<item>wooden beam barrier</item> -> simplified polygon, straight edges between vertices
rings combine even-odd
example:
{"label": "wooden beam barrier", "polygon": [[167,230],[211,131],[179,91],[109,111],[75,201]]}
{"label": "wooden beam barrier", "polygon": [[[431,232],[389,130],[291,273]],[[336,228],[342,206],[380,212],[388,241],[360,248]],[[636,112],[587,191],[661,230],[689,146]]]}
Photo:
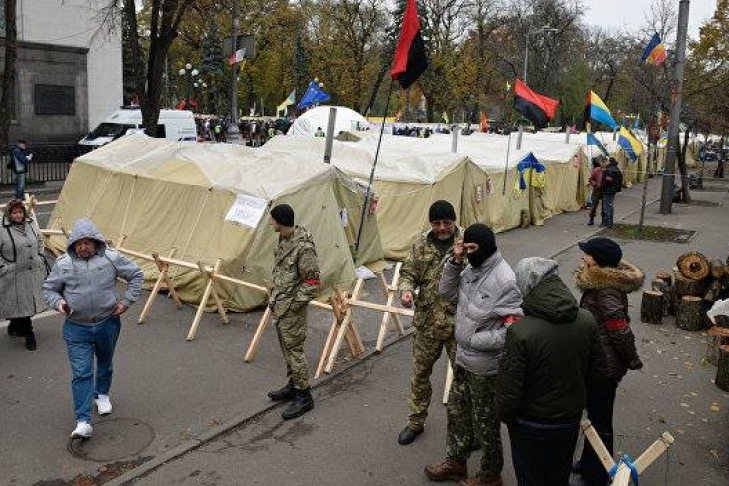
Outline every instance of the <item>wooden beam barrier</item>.
{"label": "wooden beam barrier", "polygon": [[[382,317],[376,345],[375,349],[378,353],[382,351],[385,337],[386,337],[390,318],[394,320],[398,332],[401,337],[404,333],[404,328],[397,313],[385,312]],[[395,267],[394,273],[390,284],[387,283],[384,276],[384,273],[380,273],[379,281],[386,293],[387,297],[386,305],[391,306],[396,295],[400,276],[400,271],[402,266],[402,262],[398,262]]]}
{"label": "wooden beam barrier", "polygon": [[[202,263],[198,262],[197,267],[201,272],[206,281],[206,284],[201,301],[189,330],[186,340],[191,342],[194,338],[202,318],[202,316],[208,301],[212,294],[214,297],[218,310],[224,323],[228,324],[228,319],[221,302],[214,287],[214,280],[210,278],[206,270]],[[213,268],[213,272],[217,273],[222,262],[220,258]]]}
{"label": "wooden beam barrier", "polygon": [[[175,304],[178,309],[182,307],[182,305],[173,283],[169,277],[168,273],[170,265],[161,261],[158,254],[154,253],[152,255],[153,260],[157,266],[159,273],[158,277],[139,317],[138,324],[143,324],[146,319],[157,296],[164,282],[170,295],[174,300]],[[174,257],[177,249],[173,248],[169,255],[170,258]]]}
{"label": "wooden beam barrier", "polygon": [[[340,292],[335,300],[344,313],[340,320],[335,318],[330,329],[330,337],[333,336],[333,340],[327,339],[315,376],[316,379],[324,372],[329,373],[331,372],[343,340],[347,336],[351,352],[354,357],[359,356],[365,350],[355,324],[352,318],[352,302],[356,302],[364,285],[364,279],[358,279],[352,292],[350,300]],[[321,367],[326,361],[326,366]]]}

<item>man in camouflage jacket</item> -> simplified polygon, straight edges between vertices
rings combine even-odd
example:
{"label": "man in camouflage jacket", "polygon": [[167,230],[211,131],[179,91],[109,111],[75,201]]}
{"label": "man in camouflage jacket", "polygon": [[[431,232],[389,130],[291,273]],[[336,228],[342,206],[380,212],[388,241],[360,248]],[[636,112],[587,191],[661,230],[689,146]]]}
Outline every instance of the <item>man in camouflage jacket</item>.
{"label": "man in camouflage jacket", "polygon": [[279,241],[274,253],[273,284],[270,294],[269,303],[282,352],[286,363],[289,382],[281,389],[269,392],[268,396],[275,401],[293,401],[281,415],[286,420],[295,418],[313,409],[314,405],[308,381],[308,368],[304,351],[304,346],[307,330],[307,308],[309,301],[315,297],[320,284],[320,274],[314,242],[310,233],[304,228],[294,224],[294,211],[290,206],[283,204],[272,208],[270,224],[279,235]]}
{"label": "man in camouflage jacket", "polygon": [[[413,345],[413,375],[408,403],[410,412],[408,424],[399,435],[398,442],[402,445],[410,444],[423,432],[432,393],[430,378],[434,364],[439,358],[444,348],[452,363],[455,353],[454,328],[456,304],[442,299],[438,294],[438,288],[443,268],[443,262],[451,253],[455,240],[460,237],[461,230],[455,224],[456,217],[454,207],[446,201],[440,200],[432,204],[429,211],[429,219],[432,229],[420,237],[412,247],[402,267],[399,287],[401,294],[401,303],[406,307],[411,307],[415,303],[414,325],[416,329]],[[417,298],[414,290],[418,290]]]}

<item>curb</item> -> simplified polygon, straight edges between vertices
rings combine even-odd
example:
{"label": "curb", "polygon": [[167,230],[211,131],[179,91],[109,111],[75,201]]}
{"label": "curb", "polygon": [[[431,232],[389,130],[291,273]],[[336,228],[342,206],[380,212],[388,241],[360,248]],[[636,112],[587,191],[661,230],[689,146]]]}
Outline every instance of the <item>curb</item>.
{"label": "curb", "polygon": [[[249,423],[261,416],[277,408],[282,408],[284,403],[274,403],[252,414],[248,413],[241,414],[237,417],[194,438],[188,443],[182,444],[161,454],[129,471],[103,484],[107,486],[126,486],[131,484],[134,480],[139,479],[151,473],[163,465],[203,446],[209,442],[235,428]],[[315,384],[310,387],[315,390],[337,379],[340,375],[382,353],[372,349],[360,358],[349,362],[340,367],[337,371],[326,375]],[[415,331],[411,326],[403,335],[388,341],[384,344],[383,351],[405,340]]]}

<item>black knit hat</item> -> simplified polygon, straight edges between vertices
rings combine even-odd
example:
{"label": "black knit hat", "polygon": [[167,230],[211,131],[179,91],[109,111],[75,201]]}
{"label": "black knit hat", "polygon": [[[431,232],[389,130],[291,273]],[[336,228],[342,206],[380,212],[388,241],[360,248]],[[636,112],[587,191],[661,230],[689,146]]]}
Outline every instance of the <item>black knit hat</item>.
{"label": "black knit hat", "polygon": [[596,237],[586,241],[578,243],[579,248],[585,253],[591,256],[599,266],[612,267],[617,267],[622,259],[622,251],[619,245],[614,241],[608,238],[602,237]]}
{"label": "black knit hat", "polygon": [[274,207],[270,212],[271,217],[279,224],[283,226],[289,227],[293,227],[295,223],[294,212],[290,205],[285,204],[281,204]]}
{"label": "black knit hat", "polygon": [[429,222],[439,221],[443,220],[454,221],[456,220],[456,216],[454,208],[450,202],[443,200],[438,200],[431,205],[429,211]]}

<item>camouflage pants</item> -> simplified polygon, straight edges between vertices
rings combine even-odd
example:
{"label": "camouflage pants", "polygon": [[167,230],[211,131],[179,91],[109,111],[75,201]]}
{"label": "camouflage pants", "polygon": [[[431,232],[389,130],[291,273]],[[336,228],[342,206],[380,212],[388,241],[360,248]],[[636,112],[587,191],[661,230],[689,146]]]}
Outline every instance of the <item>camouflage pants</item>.
{"label": "camouflage pants", "polygon": [[295,312],[290,311],[276,321],[276,328],[279,342],[286,365],[287,369],[287,375],[294,387],[300,390],[309,388],[308,375],[308,367],[304,351],[304,344],[307,332],[307,305],[301,309]]}
{"label": "camouflage pants", "polygon": [[409,415],[409,424],[414,429],[421,430],[427,417],[432,394],[432,388],[430,378],[434,365],[440,357],[444,348],[452,364],[455,353],[455,339],[443,340],[426,336],[421,333],[416,333],[413,342],[413,375],[410,386],[410,395],[408,399]]}
{"label": "camouflage pants", "polygon": [[494,399],[496,375],[488,376],[480,376],[469,372],[457,365],[454,370],[454,379],[450,393],[447,410],[448,415],[446,451],[448,458],[466,458],[473,452],[482,449],[482,454],[480,476],[495,475],[500,474],[503,467],[503,454],[500,433],[500,423],[495,414],[494,405]]}

